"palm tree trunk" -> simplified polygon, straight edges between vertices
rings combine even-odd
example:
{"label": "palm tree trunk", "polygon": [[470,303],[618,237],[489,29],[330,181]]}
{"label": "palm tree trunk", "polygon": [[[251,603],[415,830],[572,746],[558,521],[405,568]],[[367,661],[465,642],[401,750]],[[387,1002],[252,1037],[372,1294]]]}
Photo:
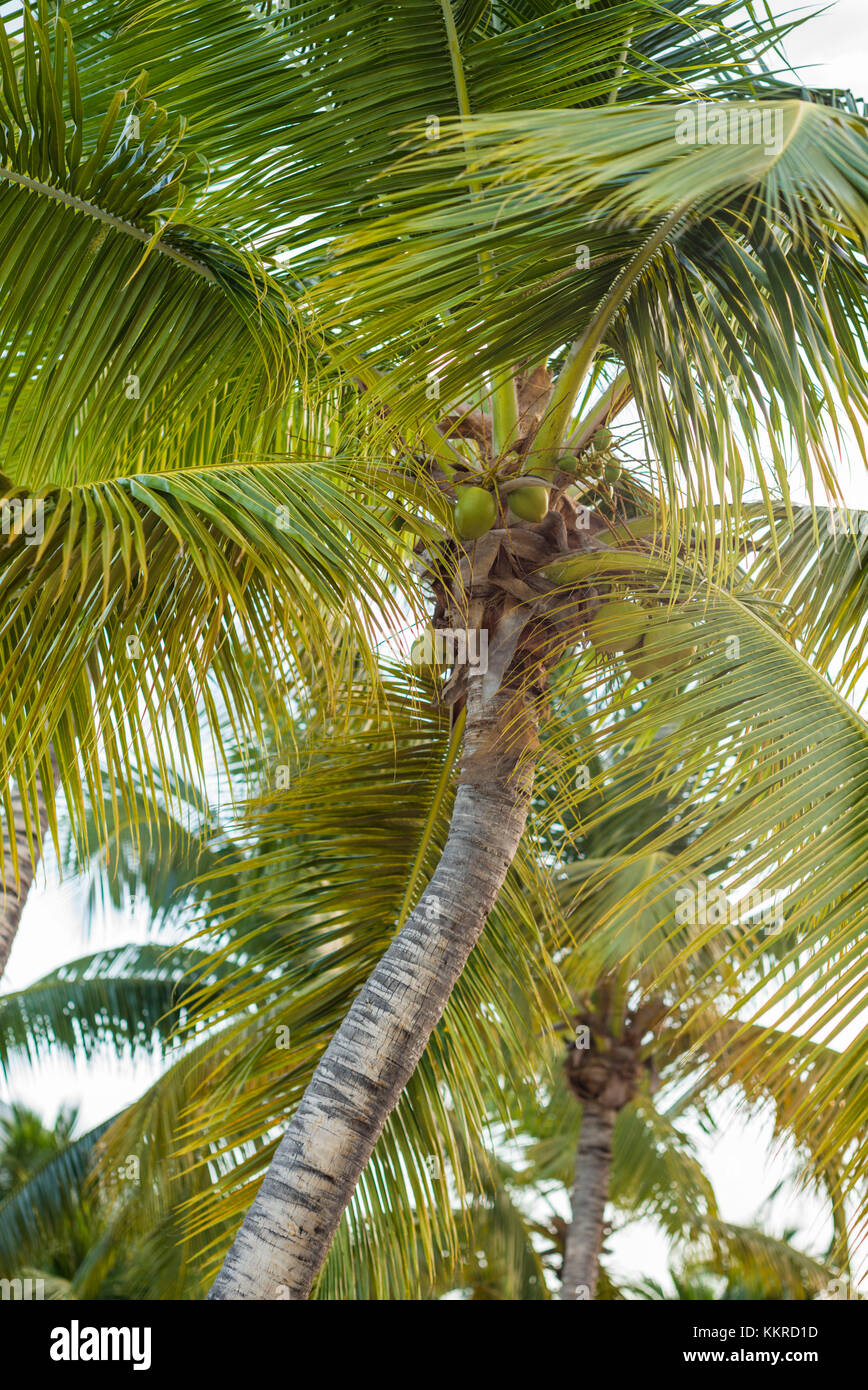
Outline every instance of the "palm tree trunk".
{"label": "palm tree trunk", "polygon": [[387,1119],[414,1070],[500,891],[525,827],[533,782],[533,759],[527,753],[536,736],[535,717],[527,703],[502,691],[485,704],[478,675],[469,680],[463,763],[447,841],[440,862],[419,903],[363,987],[322,1058],[208,1297],[212,1299],[262,1300],[307,1298],[325,1259],[342,1216]]}
{"label": "palm tree trunk", "polygon": [[572,1218],[566,1238],[561,1297],[562,1301],[594,1299],[597,1285],[600,1252],[603,1235],[603,1221],[608,1192],[612,1153],[612,1137],[617,1111],[593,1101],[583,1102],[582,1122],[576,1161],[575,1179],[571,1195]]}
{"label": "palm tree trunk", "polygon": [[[11,793],[12,822],[17,853],[18,877],[16,882],[8,831],[4,828],[3,849],[3,869],[6,885],[5,890],[0,880],[0,979],[2,979],[18,929],[23,911],[36,874],[40,856],[38,846],[32,853],[27,831],[27,820],[19,791],[15,787]],[[36,794],[39,823],[39,843],[45,834],[48,824],[48,806],[41,780],[37,777]],[[57,783],[57,769],[52,756],[56,788]]]}

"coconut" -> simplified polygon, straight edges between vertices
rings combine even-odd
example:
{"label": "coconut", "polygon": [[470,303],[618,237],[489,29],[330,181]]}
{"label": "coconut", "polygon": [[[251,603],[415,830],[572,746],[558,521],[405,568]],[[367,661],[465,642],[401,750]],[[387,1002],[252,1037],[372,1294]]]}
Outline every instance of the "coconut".
{"label": "coconut", "polygon": [[612,431],[605,427],[596,431],[591,441],[592,445],[597,452],[604,452],[610,448],[613,440]]}
{"label": "coconut", "polygon": [[648,680],[665,668],[667,663],[659,658],[648,657],[643,654],[643,647],[630,655],[629,666],[630,672],[633,678],[638,681]]}
{"label": "coconut", "polygon": [[455,523],[458,534],[462,539],[469,540],[476,539],[488,532],[493,526],[497,513],[497,508],[494,496],[482,488],[470,485],[459,487],[456,491]]}
{"label": "coconut", "polygon": [[631,673],[637,680],[645,680],[664,671],[685,666],[695,654],[696,648],[689,640],[694,631],[693,623],[687,619],[676,619],[669,621],[659,621],[647,631],[641,649],[630,662]]}
{"label": "coconut", "polygon": [[587,636],[599,653],[613,655],[619,652],[631,652],[638,648],[647,627],[647,612],[637,604],[625,599],[612,599],[602,605],[587,627]]}
{"label": "coconut", "polygon": [[646,634],[643,651],[654,658],[663,657],[668,664],[684,664],[695,654],[696,648],[690,640],[694,634],[694,627],[691,619],[677,618],[667,621],[658,621],[650,627]]}
{"label": "coconut", "polygon": [[549,500],[549,489],[539,485],[525,486],[510,492],[508,499],[510,509],[516,517],[529,522],[537,523],[542,521],[548,512]]}
{"label": "coconut", "polygon": [[603,476],[606,481],[610,483],[615,483],[620,479],[622,471],[620,463],[613,457],[611,456],[606,459],[603,469]]}

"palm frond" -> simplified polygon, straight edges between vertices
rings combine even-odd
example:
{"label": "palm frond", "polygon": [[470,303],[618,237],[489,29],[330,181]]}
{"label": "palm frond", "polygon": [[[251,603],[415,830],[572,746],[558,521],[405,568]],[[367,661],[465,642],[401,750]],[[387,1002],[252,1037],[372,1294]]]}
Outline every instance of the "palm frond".
{"label": "palm frond", "polygon": [[764,1296],[800,1300],[814,1297],[823,1292],[836,1277],[836,1271],[825,1263],[800,1251],[788,1241],[754,1228],[719,1221],[709,1223],[706,1234],[707,1242],[712,1248],[711,1255],[689,1261],[688,1269],[721,1276],[733,1282],[740,1282],[746,1290],[764,1290]]}
{"label": "palm frond", "polygon": [[205,981],[214,979],[214,969],[201,951],[137,943],[102,951],[65,964],[22,990],[0,994],[0,1065],[6,1074],[13,1059],[35,1063],[62,1050],[72,1057],[91,1058],[96,1052],[109,1048],[118,1055],[152,1051],[156,1044],[169,1053],[178,1030],[185,1022],[189,998]]}
{"label": "palm frond", "polygon": [[757,552],[750,572],[752,581],[785,607],[787,627],[815,669],[829,677],[839,691],[860,710],[864,699],[864,637],[868,592],[864,571],[868,531],[868,512],[855,508],[839,507],[817,508],[815,516],[807,506],[796,513],[792,521],[778,513],[771,525],[763,519],[751,536]]}
{"label": "palm frond", "polygon": [[0,1203],[0,1268],[14,1275],[38,1254],[63,1224],[78,1213],[81,1207],[83,1189],[97,1145],[112,1121],[106,1121],[63,1148],[60,1153],[49,1158],[23,1184]]}
{"label": "palm frond", "polygon": [[45,532],[38,546],[19,533],[8,541],[0,574],[0,603],[6,616],[0,631],[0,693],[5,715],[0,757],[3,778],[31,791],[39,768],[44,786],[53,788],[52,749],[72,820],[85,838],[86,795],[94,812],[121,806],[128,819],[139,788],[160,814],[156,783],[169,790],[186,781],[201,786],[204,740],[211,738],[221,747],[227,714],[235,737],[264,742],[263,723],[253,687],[258,686],[275,721],[292,688],[304,700],[303,671],[311,664],[331,674],[333,696],[351,662],[350,644],[373,666],[373,645],[382,626],[400,621],[389,581],[408,593],[406,570],[388,518],[368,504],[383,494],[360,482],[353,495],[333,464],[195,469],[62,489],[45,499]]}
{"label": "palm frond", "polygon": [[212,437],[214,458],[246,449],[270,427],[301,363],[300,339],[289,302],[254,255],[216,232],[178,219],[177,208],[183,199],[185,162],[176,154],[182,126],[150,101],[143,103],[134,136],[121,114],[124,101],[139,95],[133,90],[112,95],[93,144],[84,145],[79,73],[68,27],[62,19],[44,29],[27,10],[25,14],[19,79],[4,28],[0,33],[3,73],[0,160],[0,257],[5,291],[0,299],[0,432],[8,474],[34,495],[53,485],[103,478],[122,459],[125,474],[144,471],[152,447],[181,463],[204,429]]}

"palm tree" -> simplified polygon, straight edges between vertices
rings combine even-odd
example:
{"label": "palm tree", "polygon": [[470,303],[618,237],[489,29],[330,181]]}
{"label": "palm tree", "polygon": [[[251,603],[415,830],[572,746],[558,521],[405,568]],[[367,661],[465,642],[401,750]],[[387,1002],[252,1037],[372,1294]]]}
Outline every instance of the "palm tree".
{"label": "palm tree", "polygon": [[[457,1181],[467,1185],[452,1218],[459,1243],[456,1249],[435,1249],[430,1260],[425,1206],[409,1177],[420,1157],[408,1147],[403,1190],[397,1184],[387,1195],[412,1217],[397,1230],[370,1231],[377,1258],[388,1266],[389,1253],[415,1248],[414,1273],[404,1288],[397,1272],[368,1283],[374,1271],[370,1249],[356,1250],[340,1271],[338,1287],[362,1298],[388,1289],[393,1296],[439,1297],[452,1290],[476,1299],[548,1298],[548,1282],[559,1275],[570,1228],[560,1217],[542,1215],[556,1189],[566,1190],[575,1130],[567,1088],[553,1086],[549,1103],[538,1109],[539,1086],[510,1096],[511,1148],[518,1144],[523,1152],[517,1167],[476,1140],[473,1153],[461,1141],[449,1153]],[[144,1183],[92,1183],[87,1171],[105,1127],[70,1144],[31,1175],[19,1173],[8,1200],[0,1202],[0,1264],[7,1275],[35,1269],[64,1297],[195,1297],[208,1273],[202,1252],[218,1229],[210,1224],[195,1241],[178,1210],[191,1190],[168,1192],[174,1220]],[[719,1275],[736,1270],[753,1297],[813,1297],[834,1281],[840,1253],[830,1250],[827,1260],[802,1254],[789,1242],[754,1229],[731,1226],[720,1218],[712,1187],[677,1125],[691,1109],[704,1114],[709,1092],[695,1094],[690,1104],[659,1110],[644,1088],[615,1126],[613,1171],[606,1192],[621,1223],[651,1218],[679,1249],[682,1266],[701,1269],[714,1289]],[[49,1044],[90,1054],[101,1030],[117,1046],[150,1045],[154,1028],[168,1042],[167,1015],[183,1008],[178,990],[180,958],[170,970],[163,953],[141,945],[73,964],[4,1002],[0,1015],[4,1060],[24,1045],[15,1038],[15,1023],[24,1021],[30,1040],[57,1029]],[[156,1114],[152,1102],[148,1145],[163,1146],[151,1171],[173,1164],[172,1148],[165,1148],[166,1105]],[[602,1266],[597,1298],[647,1292],[620,1283]],[[499,1088],[494,1076],[480,1078],[497,1121]],[[206,1068],[197,1074],[206,1091],[202,1114],[219,1095]],[[336,1293],[334,1260],[320,1297]],[[218,1234],[221,1243],[231,1238],[231,1219]],[[78,1021],[76,1030],[63,1030],[71,1010]],[[125,1170],[114,1162],[105,1166],[110,1178]],[[662,1080],[672,1077],[672,1059],[667,1059]],[[441,1207],[447,1191],[435,1183]]]}
{"label": "palm tree", "polygon": [[[840,1273],[849,1271],[849,1246],[836,1160],[814,1153],[796,1118],[812,1101],[800,1064],[814,1049],[797,1035],[784,1039],[771,1023],[741,1028],[731,1006],[720,1013],[722,963],[744,933],[758,933],[766,954],[738,976],[737,989],[743,995],[757,979],[767,986],[777,973],[781,939],[777,922],[766,923],[761,913],[735,926],[725,923],[701,949],[684,950],[698,924],[679,915],[680,870],[667,878],[667,864],[688,859],[697,836],[684,817],[696,787],[689,781],[668,798],[648,775],[655,763],[654,745],[632,760],[632,796],[618,798],[614,815],[605,804],[606,769],[599,769],[594,789],[561,821],[542,804],[540,822],[551,827],[548,851],[557,862],[557,894],[565,915],[550,947],[576,994],[577,1013],[556,1028],[570,1031],[561,1080],[552,1087],[549,1104],[538,1117],[530,1106],[520,1111],[519,1131],[535,1134],[544,1170],[552,1174],[574,1167],[570,1219],[557,1238],[562,1256],[562,1299],[593,1299],[602,1272],[599,1257],[604,1237],[604,1212],[611,1198],[616,1135],[622,1149],[615,1164],[622,1203],[628,1133],[634,1137],[627,1183],[642,1191],[641,1171],[655,1165],[635,1142],[637,1136],[653,1149],[653,1126],[643,1131],[640,1121],[654,1115],[656,1091],[668,1087],[667,1115],[676,1120],[690,1113],[706,1115],[709,1100],[726,1088],[757,1111],[774,1114],[776,1134],[801,1146],[805,1178],[824,1192],[832,1210],[834,1234],[827,1258]],[[785,1046],[792,1061],[788,1083],[776,1091],[756,1084],[749,1061],[760,1037],[763,1045]],[[677,1234],[702,1232],[720,1269],[723,1225],[709,1211],[678,1212]],[[670,992],[656,989],[657,970],[647,967],[661,947],[682,962]],[[639,919],[630,906],[635,877],[669,889],[649,898]],[[770,1247],[727,1232],[742,1263],[754,1253],[764,1269]],[[710,898],[734,865],[725,852],[715,866],[705,863]],[[575,1129],[563,1107],[567,1094],[580,1101],[581,1121],[574,1159],[567,1148]],[[786,1275],[800,1274],[804,1286],[816,1288],[818,1270],[808,1263]],[[537,1164],[532,1161],[524,1182],[533,1182]],[[707,1247],[702,1268],[712,1270]],[[754,583],[763,567],[752,567]],[[556,785],[547,794],[558,801]],[[541,1077],[549,1071],[540,1059]]]}
{"label": "palm tree", "polygon": [[617,982],[605,980],[600,982],[590,1009],[577,1017],[577,1028],[586,1031],[591,1046],[584,1047],[584,1037],[570,1048],[568,1078],[571,1091],[582,1103],[582,1121],[571,1200],[572,1216],[565,1243],[562,1283],[564,1299],[595,1298],[605,1207],[608,1200],[614,1126],[618,1114],[634,1097],[643,1060],[642,1051],[644,1035],[656,1025],[666,1010],[663,1001],[646,1001],[620,1018],[611,1011],[618,998]]}
{"label": "palm tree", "polygon": [[[865,735],[760,610],[726,589],[747,517],[746,473],[755,475],[770,523],[787,503],[789,454],[809,487],[833,484],[836,428],[866,416],[863,363],[868,170],[864,123],[841,97],[806,93],[768,70],[783,32],[741,14],[740,3],[596,4],[593,18],[550,0],[480,6],[415,0],[336,17],[331,5],[284,6],[159,0],[106,34],[94,0],[70,0],[55,24],[43,4],[7,63],[26,58],[20,92],[7,77],[9,218],[0,248],[21,272],[4,310],[10,342],[4,436],[18,488],[43,489],[47,532],[38,549],[16,537],[4,581],[4,772],[23,789],[47,784],[51,749],[81,817],[79,756],[95,789],[100,746],[113,784],[129,781],[131,758],[145,786],[144,725],[182,722],[181,754],[162,741],[165,767],[197,765],[198,739],[188,717],[198,693],[213,729],[216,703],[201,679],[208,665],[238,719],[251,713],[239,672],[242,650],[258,655],[264,683],[306,649],[335,688],[346,665],[330,651],[331,615],[349,613],[358,644],[398,588],[413,601],[407,520],[433,597],[435,626],[488,642],[488,669],[458,664],[446,690],[462,772],[439,859],[404,898],[400,927],[325,1048],[214,1287],[214,1297],[307,1297],[358,1183],[501,893],[526,831],[545,703],[570,704],[560,658],[580,645],[607,583],[624,582],[703,621],[707,641],[738,638],[740,656],[707,652],[694,682],[667,660],[684,649],[684,622],[657,636],[659,673],[628,734],[653,726],[677,691],[680,723],[671,738],[669,777],[699,777],[708,862],[738,820],[739,868],[790,894],[793,926],[809,939],[818,910],[834,904],[824,937],[842,965],[865,907],[852,873],[863,841],[856,807]],[[654,467],[616,480],[599,435],[633,401]],[[66,230],[75,277],[46,274],[26,211]],[[693,103],[716,102],[736,140],[711,144]],[[148,99],[150,90],[190,120],[190,138]],[[831,769],[817,741],[820,709],[838,756]],[[76,54],[75,78],[61,91],[57,53]],[[796,862],[819,847],[825,852],[810,886]],[[119,656],[129,636],[146,653],[135,670]],[[615,528],[638,510],[646,543]],[[731,683],[737,672],[745,720],[733,723]],[[760,803],[773,789],[782,817],[774,826]],[[121,109],[135,122],[108,153]],[[797,688],[806,698],[794,731],[789,700]],[[147,408],[136,410],[135,383],[147,382]],[[261,466],[291,448],[294,466]]]}
{"label": "palm tree", "polygon": [[[615,1128],[613,1173],[609,1191],[611,1219],[606,1226],[606,1242],[638,1221],[652,1225],[668,1241],[675,1257],[670,1277],[678,1298],[740,1297],[801,1300],[820,1296],[840,1281],[836,1264],[820,1254],[810,1256],[797,1246],[793,1229],[776,1236],[767,1231],[767,1214],[761,1209],[750,1227],[722,1220],[711,1180],[699,1164],[693,1145],[669,1116],[655,1111],[645,1099],[624,1111]],[[556,1104],[532,1117],[522,1139],[536,1135],[536,1143],[523,1149],[518,1167],[506,1161],[483,1165],[484,1178],[477,1180],[463,1229],[461,1259],[455,1267],[443,1260],[422,1296],[441,1297],[449,1293],[476,1300],[534,1300],[557,1297],[569,1226],[556,1209],[556,1199],[569,1189],[569,1125],[557,1132],[555,1122],[567,1118],[563,1107]],[[633,1281],[613,1272],[606,1259],[600,1263],[595,1299],[609,1301],[632,1297],[672,1298],[656,1280]],[[728,1283],[732,1293],[721,1293]]]}
{"label": "palm tree", "polygon": [[[406,670],[382,671],[380,681],[391,700],[375,721],[363,687],[326,745],[327,707],[308,741],[300,729],[274,750],[263,771],[266,791],[239,828],[208,826],[217,850],[193,839],[184,855],[182,827],[136,845],[131,830],[106,859],[117,901],[126,882],[164,911],[166,884],[175,885],[182,904],[192,880],[204,869],[199,905],[209,918],[209,947],[123,947],[73,961],[27,989],[0,997],[4,1066],[16,1055],[36,1058],[60,1046],[86,1058],[107,1041],[123,1052],[163,1044],[168,1064],[164,1077],[109,1132],[121,1155],[105,1159],[105,1172],[115,1172],[132,1153],[142,1160],[142,1184],[125,1190],[143,1231],[156,1225],[184,1234],[185,1264],[195,1266],[200,1247],[227,1241],[214,1225],[238,1219],[273,1147],[274,1128],[292,1112],[329,1037],[388,941],[391,920],[430,874],[448,825],[457,742],[443,713]],[[490,993],[493,976],[516,973],[530,1002],[538,992],[530,960],[521,964],[520,949],[535,927],[514,882],[508,886],[491,937],[464,978],[450,1029],[419,1071],[359,1197],[371,1224],[369,1248],[347,1259],[348,1231],[329,1274],[332,1288],[356,1287],[368,1276],[374,1287],[413,1288],[419,1273],[401,1266],[401,1244],[412,1236],[404,1190],[408,1171],[416,1194],[424,1190],[431,1223],[424,1250],[454,1244],[454,1218],[431,1209],[440,1188],[426,1170],[427,1155],[456,1153],[461,1133],[476,1128],[474,1074],[483,1037],[490,1060],[506,1045],[501,1023],[479,1017],[476,999]],[[192,1231],[183,1208],[182,1191],[200,1198]],[[193,1111],[199,1108],[196,1149],[184,1153]],[[457,1091],[446,1113],[440,1092],[447,1079]],[[243,996],[249,987],[261,995],[254,1015]],[[288,769],[288,788],[275,792],[276,774]],[[534,879],[530,863],[516,870],[526,882]],[[394,1257],[399,1269],[384,1276],[384,1265]],[[151,1182],[162,1199],[154,1215]],[[164,848],[176,846],[171,869]]]}
{"label": "palm tree", "polygon": [[77,1121],[75,1110],[61,1109],[52,1128],[47,1128],[36,1113],[24,1106],[14,1104],[0,1118],[0,1200],[6,1197],[29,1176],[35,1167],[48,1156],[53,1156],[67,1144]]}
{"label": "palm tree", "polygon": [[158,1279],[166,1297],[185,1297],[186,1272],[170,1242],[156,1232],[135,1241],[119,1238],[125,1188],[136,1178],[132,1163],[96,1184],[91,1178],[91,1165],[106,1124],[76,1136],[77,1113],[64,1108],[49,1128],[28,1108],[14,1105],[8,1118],[0,1121],[0,1266],[4,1278],[39,1279],[43,1295],[53,1299],[133,1299],[149,1296],[152,1279]]}
{"label": "palm tree", "polygon": [[[640,1086],[647,1090],[638,1112],[641,1120],[653,1107],[652,1092],[664,1085],[674,1097],[663,1110],[669,1123],[700,1114],[708,1124],[710,1102],[724,1094],[737,1097],[759,1118],[772,1112],[776,1137],[799,1141],[798,1126],[790,1126],[786,1107],[740,1083],[738,1066],[744,1051],[735,1029],[720,1028],[703,1060],[702,1049],[690,1048],[694,1038],[670,1018],[668,1029],[656,1026],[666,1007],[659,999],[637,1003],[619,1024],[612,1005],[624,995],[618,980],[605,979],[593,993],[592,1005],[579,1016],[590,1035],[590,1048],[570,1044],[566,1069],[567,1088],[581,1103],[582,1112],[571,1197],[571,1219],[564,1229],[561,1299],[595,1299],[605,1232],[604,1212],[622,1186],[629,1132],[627,1125],[619,1132],[622,1152],[616,1155],[619,1115],[636,1101]],[[775,1243],[722,1222],[715,1212],[694,1213],[675,1234],[691,1248],[690,1259],[708,1275],[717,1275],[739,1265],[743,1282],[765,1289],[773,1278],[803,1291],[780,1296],[804,1297],[818,1292],[840,1275],[849,1276],[849,1241],[846,1224],[841,1225],[832,1183],[834,1165],[820,1161],[804,1146],[800,1155],[799,1182],[825,1199],[832,1218],[833,1236],[824,1258],[799,1258],[782,1272]],[[646,1160],[640,1150],[631,1154],[630,1176],[635,1179]],[[800,1074],[794,1065],[789,1088],[804,1100]],[[713,1024],[711,1009],[702,1024],[707,1034]],[[799,1057],[799,1039],[786,1039]],[[789,1232],[782,1240],[788,1248],[795,1232]],[[692,1083],[685,1097],[682,1090],[688,1078]],[[644,1028],[655,1035],[641,1038]],[[542,1130],[551,1135],[551,1121]]]}
{"label": "palm tree", "polygon": [[[783,128],[779,152],[728,149],[725,170],[716,150],[678,145],[673,109],[660,99],[698,93],[681,75],[677,41],[660,76],[656,11],[643,23],[609,6],[590,29],[573,20],[568,43],[559,10],[471,12],[444,5],[412,16],[425,36],[425,74],[373,123],[362,87],[350,82],[344,47],[309,14],[287,17],[284,38],[303,55],[300,115],[329,92],[354,149],[341,186],[363,173],[366,205],[386,215],[355,224],[312,298],[329,330],[340,335],[335,360],[364,380],[366,398],[386,415],[382,438],[418,438],[423,420],[444,436],[421,466],[445,492],[486,484],[503,499],[540,487],[549,505],[524,528],[494,497],[492,530],[474,547],[452,541],[422,550],[439,626],[489,632],[489,675],[458,670],[448,695],[466,713],[464,770],[444,855],[424,895],[331,1041],[215,1285],[214,1297],[307,1296],[346,1203],[482,929],[527,821],[542,688],[552,667],[592,611],[600,569],[562,492],[601,420],[611,420],[627,395],[635,398],[672,500],[677,472],[690,460],[684,528],[709,521],[711,476],[738,486],[740,443],[721,399],[722,376],[736,374],[748,404],[739,410],[754,439],[760,413],[782,444],[778,407],[753,413],[766,394],[787,405],[806,435],[796,448],[807,474],[826,469],[821,402],[802,365],[811,357],[824,379],[822,406],[838,388],[857,416],[857,312],[842,358],[806,307],[805,286],[815,282],[830,186],[811,192],[805,141],[822,143],[826,168],[847,166],[846,184],[833,199],[856,233],[865,214],[859,184],[865,131],[820,103],[791,104],[785,88],[739,61],[706,71],[702,93],[774,98]],[[391,178],[378,178],[420,96],[435,139],[410,144]],[[791,373],[781,360],[778,323],[802,322],[804,357]],[[579,552],[577,560],[558,592],[528,581],[549,563]],[[404,60],[403,10],[383,21],[383,41]],[[683,320],[682,341],[674,348],[665,326],[674,301]],[[612,385],[594,404],[584,394],[596,370]],[[572,288],[562,282],[580,262],[591,273]],[[697,374],[684,370],[684,343],[689,337]],[[377,50],[378,11],[365,35]],[[852,154],[836,156],[832,148],[852,137]],[[501,115],[502,102],[532,109]],[[431,395],[448,405],[438,421]],[[323,227],[314,210],[308,233]]]}

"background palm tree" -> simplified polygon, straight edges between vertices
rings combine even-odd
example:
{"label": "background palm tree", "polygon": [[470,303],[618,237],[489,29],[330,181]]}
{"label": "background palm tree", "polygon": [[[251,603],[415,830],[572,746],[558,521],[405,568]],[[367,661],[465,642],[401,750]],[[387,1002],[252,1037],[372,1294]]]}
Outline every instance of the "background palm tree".
{"label": "background palm tree", "polygon": [[134,1300],[150,1296],[155,1284],[166,1298],[189,1298],[196,1287],[166,1232],[158,1230],[133,1239],[120,1239],[125,1188],[139,1181],[135,1162],[128,1160],[123,1167],[93,1182],[90,1167],[105,1126],[77,1135],[77,1114],[63,1109],[52,1127],[46,1127],[35,1113],[17,1105],[0,1126],[0,1170],[2,1174],[0,1261],[4,1278],[39,1279],[42,1296],[52,1299]]}
{"label": "background palm tree", "polygon": [[75,1110],[61,1109],[52,1128],[46,1127],[34,1112],[16,1103],[0,1114],[0,1135],[2,1139],[2,1157],[0,1161],[0,1199],[4,1198],[30,1176],[34,1168],[48,1156],[55,1156],[68,1142],[77,1120]]}
{"label": "background palm tree", "polygon": [[[78,1117],[75,1109],[63,1108],[49,1128],[34,1111],[16,1104],[0,1120],[0,1202],[6,1245],[3,1267],[4,1277],[40,1280],[41,1294],[50,1298],[86,1296],[98,1289],[102,1297],[128,1297],[116,1276],[129,1260],[128,1252],[115,1249],[108,1260],[104,1240],[105,1219],[85,1196],[86,1164],[82,1155],[92,1153],[90,1136],[74,1137]],[[95,1280],[93,1264],[100,1268]],[[114,1266],[107,1280],[107,1266]]]}

